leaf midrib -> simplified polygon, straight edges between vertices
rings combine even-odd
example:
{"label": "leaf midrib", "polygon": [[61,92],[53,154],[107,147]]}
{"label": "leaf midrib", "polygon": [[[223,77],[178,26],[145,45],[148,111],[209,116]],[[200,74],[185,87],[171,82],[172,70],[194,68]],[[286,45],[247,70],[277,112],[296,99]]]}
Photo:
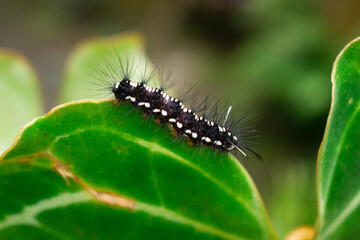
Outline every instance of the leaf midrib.
{"label": "leaf midrib", "polygon": [[359,190],[352,199],[349,203],[338,215],[331,223],[331,224],[327,226],[321,235],[322,238],[325,239],[338,229],[338,228],[341,224],[341,223],[345,221],[347,217],[353,213],[353,209],[354,211],[358,206],[360,202],[360,190]]}
{"label": "leaf midrib", "polygon": [[81,191],[76,193],[70,193],[66,192],[61,194],[57,196],[51,197],[52,198],[42,200],[32,205],[24,207],[20,213],[10,214],[12,215],[6,215],[4,219],[0,223],[0,230],[16,225],[28,225],[36,227],[40,227],[41,225],[36,218],[37,215],[44,211],[54,209],[54,206],[59,207],[64,207],[74,203],[77,203],[91,200],[92,198],[90,194],[85,191]]}

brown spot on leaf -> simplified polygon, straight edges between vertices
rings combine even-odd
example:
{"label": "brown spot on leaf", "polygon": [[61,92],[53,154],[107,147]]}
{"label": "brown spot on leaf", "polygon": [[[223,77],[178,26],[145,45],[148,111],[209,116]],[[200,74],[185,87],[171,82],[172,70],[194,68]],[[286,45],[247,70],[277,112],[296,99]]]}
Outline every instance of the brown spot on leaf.
{"label": "brown spot on leaf", "polygon": [[111,205],[115,206],[119,206],[123,208],[133,209],[135,204],[135,201],[134,201],[122,196],[104,192],[98,191],[94,189],[87,186],[87,187],[84,188],[97,200],[105,203]]}

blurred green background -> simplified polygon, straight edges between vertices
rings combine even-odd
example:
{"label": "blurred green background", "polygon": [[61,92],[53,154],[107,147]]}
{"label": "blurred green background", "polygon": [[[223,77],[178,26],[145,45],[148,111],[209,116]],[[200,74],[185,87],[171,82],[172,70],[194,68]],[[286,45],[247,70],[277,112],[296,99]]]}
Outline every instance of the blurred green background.
{"label": "blurred green background", "polygon": [[214,92],[225,101],[241,108],[247,113],[257,113],[251,121],[262,132],[257,148],[265,161],[247,160],[243,162],[259,189],[277,232],[282,236],[298,225],[314,224],[316,215],[315,182],[316,155],[323,135],[331,98],[330,74],[335,57],[348,42],[358,36],[360,31],[360,0],[337,1],[333,0],[240,0],[156,1],[136,0],[132,1],[98,0],[31,1],[21,0],[16,1],[2,0],[0,4],[0,47],[14,49],[22,53],[31,61],[41,81],[47,111],[56,105],[56,96],[61,85],[66,59],[78,43],[94,36],[107,36],[128,31],[137,31],[144,35],[149,58],[154,62],[169,66],[184,79],[201,83],[209,92]]}

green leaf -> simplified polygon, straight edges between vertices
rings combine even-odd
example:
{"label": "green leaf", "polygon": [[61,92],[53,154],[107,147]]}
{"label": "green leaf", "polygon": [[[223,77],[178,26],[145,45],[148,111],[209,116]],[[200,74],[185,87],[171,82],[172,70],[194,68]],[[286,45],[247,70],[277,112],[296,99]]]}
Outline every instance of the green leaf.
{"label": "green leaf", "polygon": [[332,104],[324,138],[319,154],[318,165],[318,176],[317,180],[318,188],[318,205],[319,209],[318,226],[318,235],[319,239],[354,239],[354,236],[359,236],[360,232],[358,225],[360,218],[360,179],[359,175],[360,171],[360,130],[359,126],[360,120],[360,38],[357,38],[346,46],[338,56],[334,64],[332,75],[333,90],[332,97]]}
{"label": "green leaf", "polygon": [[27,122],[43,113],[43,105],[37,76],[28,62],[23,56],[15,52],[7,50],[0,50],[0,129],[0,154],[9,147],[14,140],[20,128]]}
{"label": "green leaf", "polygon": [[[116,35],[112,37],[106,38],[102,37],[90,39],[83,42],[76,47],[67,62],[66,66],[65,73],[60,91],[58,103],[63,103],[74,100],[85,99],[91,99],[95,97],[102,97],[107,96],[108,92],[101,91],[99,86],[93,83],[100,84],[96,77],[99,77],[99,70],[103,70],[108,68],[107,64],[119,66],[118,57],[124,59],[129,58],[128,61],[134,61],[133,67],[137,70],[132,72],[135,74],[143,68],[143,64],[138,64],[145,60],[144,49],[144,41],[142,35],[135,32],[131,32],[129,33]],[[114,68],[111,72],[115,72]]]}
{"label": "green leaf", "polygon": [[140,112],[130,111],[134,107],[126,102],[117,106],[110,100],[91,101],[92,100],[74,102],[57,107],[45,116],[37,119],[24,128],[11,149],[3,155],[0,161],[0,191],[5,198],[1,198],[0,207],[0,239],[16,239],[21,234],[33,234],[39,238],[56,239],[69,237],[76,239],[275,239],[274,234],[263,205],[254,184],[248,174],[235,158],[229,155],[215,155],[210,149],[205,147],[199,152],[184,142],[173,142],[174,138],[167,127],[160,128],[153,120],[142,118]]}

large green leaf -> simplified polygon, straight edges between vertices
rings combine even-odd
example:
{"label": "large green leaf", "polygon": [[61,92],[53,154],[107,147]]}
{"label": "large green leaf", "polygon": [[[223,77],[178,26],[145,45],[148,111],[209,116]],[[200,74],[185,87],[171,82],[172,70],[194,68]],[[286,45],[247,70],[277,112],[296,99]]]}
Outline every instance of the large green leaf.
{"label": "large green leaf", "polygon": [[360,219],[360,117],[360,38],[357,38],[346,46],[339,55],[335,61],[332,75],[333,88],[331,109],[328,120],[325,136],[319,153],[318,166],[318,176],[317,180],[318,188],[318,205],[319,209],[318,230],[318,239],[353,239],[360,235],[360,229],[358,226]]}
{"label": "large green leaf", "polygon": [[0,239],[18,239],[29,233],[32,238],[60,239],[64,238],[81,239],[275,239],[274,234],[263,205],[253,182],[245,170],[236,159],[229,155],[214,155],[210,149],[204,148],[198,153],[195,148],[183,142],[173,142],[174,138],[167,127],[161,129],[154,121],[141,117],[141,112],[129,111],[134,107],[124,102],[117,107],[111,100],[84,100],[57,107],[45,116],[35,120],[25,127],[11,149],[4,154],[0,160],[0,191],[2,195],[0,205]]}
{"label": "large green leaf", "polygon": [[15,52],[2,49],[4,50],[0,50],[0,154],[9,147],[15,138],[20,128],[27,122],[43,113],[43,105],[39,86],[37,76],[28,62],[23,56]]}

